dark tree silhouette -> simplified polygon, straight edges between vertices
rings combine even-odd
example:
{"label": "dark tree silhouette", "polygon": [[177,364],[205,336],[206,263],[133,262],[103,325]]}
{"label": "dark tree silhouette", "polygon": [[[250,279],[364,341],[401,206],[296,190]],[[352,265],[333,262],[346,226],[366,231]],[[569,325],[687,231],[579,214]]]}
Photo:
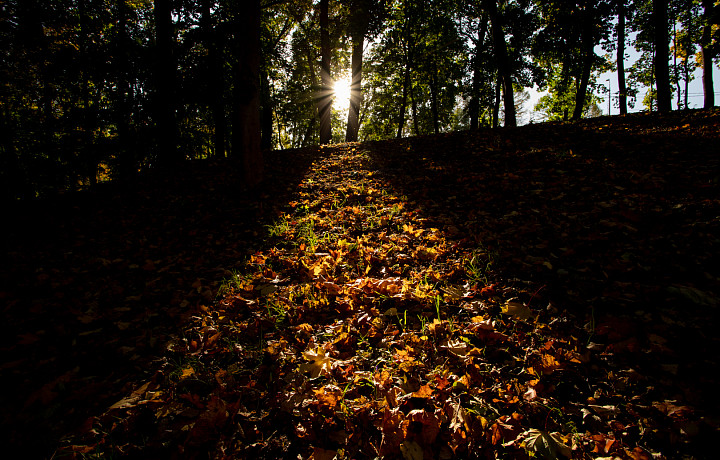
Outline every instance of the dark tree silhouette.
{"label": "dark tree silhouette", "polygon": [[714,107],[715,103],[714,96],[713,71],[713,59],[715,55],[712,48],[712,26],[718,23],[717,13],[712,13],[716,10],[713,0],[703,0],[702,3],[704,9],[703,16],[702,45],[701,51],[703,75],[702,77],[704,94],[704,107],[709,108]]}
{"label": "dark tree silhouette", "polygon": [[259,89],[260,79],[260,15],[261,11],[260,0],[246,0],[237,6],[237,18],[235,31],[237,60],[234,75],[235,81],[233,109],[232,139],[233,155],[242,161],[245,182],[249,187],[254,188],[263,180],[263,160],[261,148],[260,111],[260,93]]}
{"label": "dark tree silhouette", "polygon": [[502,85],[505,113],[505,127],[513,127],[517,126],[514,99],[514,92],[505,39],[505,36],[500,18],[498,14],[496,0],[484,0],[485,7],[488,13],[491,22],[493,39],[498,70]]}
{"label": "dark tree silhouette", "polygon": [[329,10],[328,0],[321,0],[320,5],[320,24],[321,46],[321,79],[322,87],[318,99],[318,111],[320,122],[320,143],[325,144],[330,143],[332,138],[331,119],[333,95],[333,81],[330,72],[330,56],[331,52],[329,32]]}
{"label": "dark tree silhouette", "polygon": [[154,6],[154,14],[156,25],[156,54],[155,87],[156,94],[155,107],[155,120],[158,150],[157,154],[159,163],[166,166],[174,164],[180,160],[177,145],[177,127],[175,102],[176,78],[176,64],[174,56],[172,6],[172,0],[156,0]]}
{"label": "dark tree silhouette", "polygon": [[617,0],[617,13],[618,17],[617,30],[617,53],[616,57],[617,63],[618,85],[619,90],[619,111],[621,115],[627,114],[627,88],[625,76],[625,67],[624,63],[625,55],[626,25],[626,0]]}
{"label": "dark tree silhouette", "polygon": [[672,94],[670,85],[669,66],[668,67],[669,57],[668,20],[668,0],[653,0],[652,24],[654,32],[654,44],[655,48],[654,63],[655,76],[657,92],[657,104],[659,112],[669,112],[672,108],[671,104]]}

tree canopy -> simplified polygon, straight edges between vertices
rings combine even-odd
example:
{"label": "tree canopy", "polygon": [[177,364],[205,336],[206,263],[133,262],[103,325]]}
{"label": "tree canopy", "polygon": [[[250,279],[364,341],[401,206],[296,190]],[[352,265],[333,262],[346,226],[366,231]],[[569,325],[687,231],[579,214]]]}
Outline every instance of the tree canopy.
{"label": "tree canopy", "polygon": [[[520,107],[515,96],[534,86],[547,92],[536,108],[544,119],[578,119],[598,112],[599,72],[615,67],[619,75],[617,104],[624,114],[642,87],[649,88],[643,104],[650,110],[668,111],[674,94],[677,107],[687,107],[688,85],[696,68],[702,67],[706,108],[715,105],[712,75],[718,62],[720,5],[714,0],[615,0],[562,2],[554,0],[320,0],[255,0],[247,3],[228,0],[39,0],[32,2],[6,0],[0,8],[1,77],[0,120],[0,161],[4,200],[12,200],[83,188],[111,179],[129,180],[141,170],[156,167],[167,168],[189,159],[235,157],[245,165],[247,186],[252,187],[262,182],[262,150],[300,147],[312,144],[390,138],[516,124]],[[633,46],[641,58],[625,70],[626,51]],[[342,81],[348,86],[349,100],[339,100],[335,94]],[[597,53],[600,45],[615,56]]]}

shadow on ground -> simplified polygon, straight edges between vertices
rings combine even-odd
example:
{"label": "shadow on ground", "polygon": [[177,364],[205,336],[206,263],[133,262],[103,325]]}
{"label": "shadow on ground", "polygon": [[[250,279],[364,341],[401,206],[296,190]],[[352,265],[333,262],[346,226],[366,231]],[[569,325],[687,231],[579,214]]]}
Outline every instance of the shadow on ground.
{"label": "shadow on ground", "polygon": [[239,165],[229,160],[209,163],[189,163],[173,173],[150,173],[127,185],[106,184],[97,190],[23,204],[10,212],[5,225],[0,270],[0,298],[3,306],[0,345],[3,391],[0,399],[4,451],[21,452],[26,459],[51,455],[60,436],[71,431],[94,414],[101,412],[153,371],[152,360],[163,353],[167,343],[199,306],[213,302],[222,280],[229,277],[234,267],[240,266],[265,238],[265,225],[271,223],[314,159],[323,154],[316,149],[273,152],[267,155],[267,184],[261,193],[250,194],[241,186]]}
{"label": "shadow on ground", "polygon": [[551,304],[583,316],[594,333],[593,339],[615,355],[617,365],[635,367],[652,380],[669,384],[658,397],[686,401],[697,407],[718,409],[715,392],[720,347],[717,336],[720,301],[720,265],[717,259],[720,248],[720,159],[717,155],[718,112],[689,112],[662,119],[651,117],[604,118],[573,124],[544,124],[512,130],[486,130],[368,144],[369,169],[374,170],[427,216],[428,225],[440,228],[459,240],[468,238],[491,257],[497,275],[518,285],[529,285],[539,289],[535,303]]}

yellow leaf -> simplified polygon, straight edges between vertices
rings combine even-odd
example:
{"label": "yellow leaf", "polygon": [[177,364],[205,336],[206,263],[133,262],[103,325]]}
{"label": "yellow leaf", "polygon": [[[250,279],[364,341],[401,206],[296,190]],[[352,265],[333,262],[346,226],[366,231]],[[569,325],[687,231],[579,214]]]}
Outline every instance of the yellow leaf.
{"label": "yellow leaf", "polygon": [[189,367],[182,370],[182,375],[181,373],[180,380],[182,380],[191,377],[195,375],[195,372],[193,368],[191,367]]}
{"label": "yellow leaf", "polygon": [[336,360],[326,355],[324,350],[318,347],[317,351],[311,351],[303,352],[303,357],[310,362],[302,364],[299,368],[301,372],[309,372],[312,378],[316,378],[325,373],[326,374],[330,372],[332,365]]}

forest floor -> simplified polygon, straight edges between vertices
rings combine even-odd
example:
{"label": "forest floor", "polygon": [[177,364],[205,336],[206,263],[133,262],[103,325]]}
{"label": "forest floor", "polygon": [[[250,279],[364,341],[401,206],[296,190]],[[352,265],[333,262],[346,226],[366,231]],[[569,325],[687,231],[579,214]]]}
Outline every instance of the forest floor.
{"label": "forest floor", "polygon": [[497,458],[716,458],[720,426],[718,309],[720,300],[720,110],[618,117],[268,153],[264,191],[249,196],[238,183],[238,167],[232,162],[189,163],[173,174],[151,173],[125,189],[111,184],[94,191],[33,203],[7,213],[0,264],[0,296],[3,320],[0,326],[0,449],[27,458]]}

